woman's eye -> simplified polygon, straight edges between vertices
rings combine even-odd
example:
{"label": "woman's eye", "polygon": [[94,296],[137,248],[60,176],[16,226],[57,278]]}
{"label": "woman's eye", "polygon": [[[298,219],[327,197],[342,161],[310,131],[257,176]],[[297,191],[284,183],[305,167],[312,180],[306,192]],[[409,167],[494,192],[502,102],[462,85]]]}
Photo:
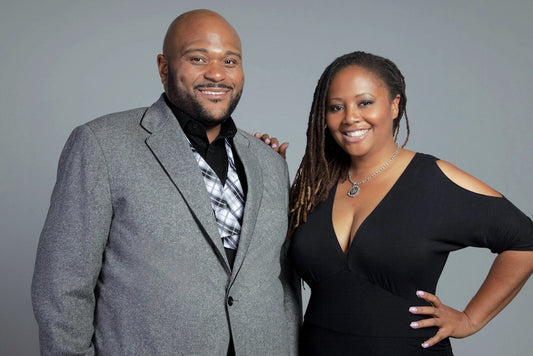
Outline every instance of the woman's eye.
{"label": "woman's eye", "polygon": [[367,106],[373,103],[373,101],[369,100],[364,100],[360,102],[359,105],[360,106],[365,107],[363,106]]}
{"label": "woman's eye", "polygon": [[329,110],[332,112],[337,112],[342,110],[344,108],[340,105],[330,105]]}

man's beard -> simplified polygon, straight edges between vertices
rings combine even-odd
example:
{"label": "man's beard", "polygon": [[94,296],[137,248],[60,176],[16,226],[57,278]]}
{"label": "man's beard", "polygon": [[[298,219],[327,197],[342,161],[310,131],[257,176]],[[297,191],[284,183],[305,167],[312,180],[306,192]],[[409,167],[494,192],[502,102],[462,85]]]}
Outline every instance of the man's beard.
{"label": "man's beard", "polygon": [[[184,90],[180,90],[176,84],[174,72],[168,69],[167,86],[167,96],[172,104],[189,115],[195,120],[207,127],[215,126],[222,123],[227,120],[235,109],[240,99],[242,93],[242,89],[236,93],[232,96],[226,110],[220,118],[213,117],[205,107],[194,97]],[[228,88],[228,86],[223,84],[209,83],[208,84],[196,86],[199,87],[219,87]]]}

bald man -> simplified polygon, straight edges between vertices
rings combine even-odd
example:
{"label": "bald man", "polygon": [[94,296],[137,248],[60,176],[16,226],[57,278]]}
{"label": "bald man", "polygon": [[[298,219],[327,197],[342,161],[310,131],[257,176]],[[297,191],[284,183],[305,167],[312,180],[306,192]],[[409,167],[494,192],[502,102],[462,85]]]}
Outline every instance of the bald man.
{"label": "bald man", "polygon": [[287,225],[289,177],[285,161],[273,150],[259,140],[236,128],[231,115],[241,96],[244,80],[240,39],[233,27],[218,14],[205,10],[197,10],[180,15],[170,26],[164,40],[163,53],[157,56],[158,69],[165,92],[151,107],[110,114],[76,128],[68,139],[59,161],[58,174],[47,218],[40,238],[32,287],[32,299],[40,335],[41,353],[45,355],[294,355],[301,312],[298,280],[287,265],[285,239]]}

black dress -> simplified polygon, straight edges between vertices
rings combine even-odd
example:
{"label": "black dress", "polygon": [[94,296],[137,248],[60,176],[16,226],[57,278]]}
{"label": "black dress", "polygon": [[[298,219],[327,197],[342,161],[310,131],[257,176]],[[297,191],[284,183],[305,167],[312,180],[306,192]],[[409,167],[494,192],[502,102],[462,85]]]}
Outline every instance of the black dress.
{"label": "black dress", "polygon": [[377,355],[382,356],[453,355],[448,338],[427,349],[421,347],[422,342],[435,335],[436,328],[411,329],[410,322],[424,318],[409,313],[408,307],[425,304],[423,300],[416,297],[415,292],[420,289],[435,294],[436,286],[449,252],[469,246],[486,247],[497,253],[507,250],[533,250],[533,222],[505,198],[481,195],[462,188],[448,179],[436,164],[436,158],[425,154],[417,153],[387,195],[361,224],[348,250],[344,253],[339,244],[332,225],[332,210],[336,186],[330,192],[327,200],[319,204],[308,217],[308,222],[298,227],[292,238],[290,256],[297,271],[311,288],[311,297],[307,308],[301,340],[302,355]]}

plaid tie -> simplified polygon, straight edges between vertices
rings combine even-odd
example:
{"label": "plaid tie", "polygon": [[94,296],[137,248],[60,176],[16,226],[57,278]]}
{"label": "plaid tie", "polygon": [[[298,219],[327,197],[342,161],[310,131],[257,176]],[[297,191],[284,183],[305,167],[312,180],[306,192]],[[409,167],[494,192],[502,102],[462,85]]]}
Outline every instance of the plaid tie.
{"label": "plaid tie", "polygon": [[219,232],[225,248],[233,249],[237,249],[241,228],[241,222],[243,214],[244,204],[244,196],[243,191],[235,165],[232,150],[227,139],[225,139],[225,144],[228,160],[228,165],[227,178],[224,186],[218,177],[209,165],[194,148],[191,144],[191,148],[201,170],[215,216]]}

